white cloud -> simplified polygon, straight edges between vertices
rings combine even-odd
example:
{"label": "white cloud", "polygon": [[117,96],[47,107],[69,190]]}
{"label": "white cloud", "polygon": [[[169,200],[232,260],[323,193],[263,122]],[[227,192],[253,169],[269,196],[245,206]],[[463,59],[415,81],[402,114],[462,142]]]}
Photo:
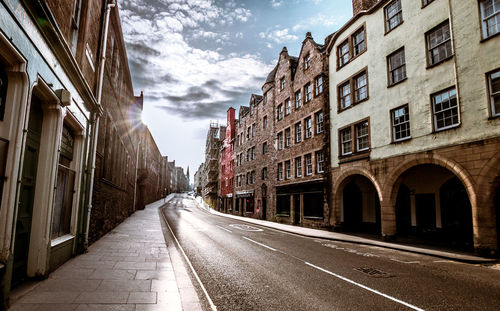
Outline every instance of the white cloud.
{"label": "white cloud", "polygon": [[299,38],[297,35],[291,34],[289,28],[285,28],[283,29],[267,30],[269,31],[259,33],[259,36],[264,39],[268,39],[280,44],[282,43],[295,41]]}
{"label": "white cloud", "polygon": [[271,6],[275,8],[279,7],[285,2],[282,0],[272,0],[271,2]]}

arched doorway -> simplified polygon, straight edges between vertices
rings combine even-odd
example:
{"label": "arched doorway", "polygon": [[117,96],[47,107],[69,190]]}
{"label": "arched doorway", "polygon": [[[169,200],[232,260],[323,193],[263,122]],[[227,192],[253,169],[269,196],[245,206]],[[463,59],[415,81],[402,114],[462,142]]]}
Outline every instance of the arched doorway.
{"label": "arched doorway", "polygon": [[433,164],[424,164],[412,167],[402,174],[399,180],[399,186],[395,203],[397,235],[401,238],[406,238],[427,244],[471,251],[473,250],[472,216],[471,204],[466,190],[459,178],[446,168]]}
{"label": "arched doorway", "polygon": [[342,227],[345,231],[380,234],[381,230],[380,219],[380,201],[375,187],[369,179],[361,175],[349,176],[342,191],[342,213],[341,215]]}

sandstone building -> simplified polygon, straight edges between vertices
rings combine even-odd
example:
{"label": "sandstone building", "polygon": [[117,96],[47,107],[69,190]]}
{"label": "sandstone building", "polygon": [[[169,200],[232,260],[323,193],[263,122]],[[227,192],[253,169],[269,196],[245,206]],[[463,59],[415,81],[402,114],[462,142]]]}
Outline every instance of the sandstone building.
{"label": "sandstone building", "polygon": [[415,1],[411,0],[373,1],[354,0],[355,16],[335,33],[328,46],[329,64],[331,139],[331,204],[330,224],[345,231],[372,232],[386,238],[416,238],[427,243],[435,243],[491,255],[499,250],[500,160],[500,59],[497,54],[500,49],[500,8],[495,0],[469,1]]}

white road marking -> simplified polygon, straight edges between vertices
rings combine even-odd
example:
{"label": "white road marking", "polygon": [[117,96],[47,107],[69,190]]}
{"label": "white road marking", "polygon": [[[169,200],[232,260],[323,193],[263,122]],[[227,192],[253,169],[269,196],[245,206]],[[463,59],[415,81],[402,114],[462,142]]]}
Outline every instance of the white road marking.
{"label": "white road marking", "polygon": [[217,227],[230,233],[232,233],[232,231],[221,226],[217,225],[216,224]]}
{"label": "white road marking", "polygon": [[392,258],[389,259],[396,262],[398,262],[408,264],[416,264],[421,262],[419,261],[404,261]]}
{"label": "white road marking", "polygon": [[271,250],[273,251],[277,251],[278,250],[271,247],[258,242],[244,236],[241,236],[245,239],[261,246]]}
{"label": "white road marking", "polygon": [[195,270],[190,261],[179,242],[172,230],[168,222],[166,217],[163,212],[161,213],[166,223],[168,228],[180,250],[185,259],[194,275],[202,290],[205,295],[210,306],[213,311],[217,311],[217,308],[210,297],[206,289],[201,281],[201,280]]}
{"label": "white road marking", "polygon": [[241,224],[230,224],[229,226],[243,231],[258,232],[264,231],[263,229],[257,228],[249,225]]}
{"label": "white road marking", "polygon": [[425,310],[405,302],[393,297],[361,284],[344,277],[322,268],[314,265],[308,262],[305,262],[305,264],[338,278],[352,284],[362,288],[366,290],[396,302],[414,310],[422,311],[426,311]]}

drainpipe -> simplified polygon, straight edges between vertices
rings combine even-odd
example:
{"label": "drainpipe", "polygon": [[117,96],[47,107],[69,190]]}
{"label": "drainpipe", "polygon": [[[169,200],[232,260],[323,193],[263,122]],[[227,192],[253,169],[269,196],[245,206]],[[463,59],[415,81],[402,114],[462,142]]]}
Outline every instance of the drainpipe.
{"label": "drainpipe", "polygon": [[139,136],[139,141],[137,150],[136,163],[135,175],[134,184],[134,196],[133,203],[134,213],[137,209],[136,208],[136,193],[137,185],[138,171],[139,159],[141,143],[142,139],[142,135]]}
{"label": "drainpipe", "polygon": [[[87,204],[88,204],[86,224],[85,235],[85,248],[88,248],[88,236],[89,232],[90,218],[92,207],[93,188],[94,184],[95,166],[96,153],[98,136],[99,114],[94,112],[93,116],[91,138],[90,161],[90,170],[88,199]],[[102,46],[100,58],[100,66],[98,74],[97,102],[98,106],[101,106],[102,90],[106,56],[107,42],[111,9],[116,6],[116,0],[112,0],[112,2],[107,4],[105,16],[105,20]]]}

